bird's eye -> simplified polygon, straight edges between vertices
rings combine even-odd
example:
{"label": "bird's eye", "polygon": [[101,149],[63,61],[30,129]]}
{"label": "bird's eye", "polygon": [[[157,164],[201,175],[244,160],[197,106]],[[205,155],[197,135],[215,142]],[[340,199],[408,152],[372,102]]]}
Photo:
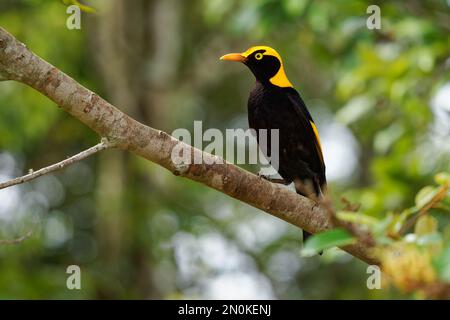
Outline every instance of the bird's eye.
{"label": "bird's eye", "polygon": [[263,54],[259,52],[255,54],[255,58],[258,60],[261,60],[263,58]]}

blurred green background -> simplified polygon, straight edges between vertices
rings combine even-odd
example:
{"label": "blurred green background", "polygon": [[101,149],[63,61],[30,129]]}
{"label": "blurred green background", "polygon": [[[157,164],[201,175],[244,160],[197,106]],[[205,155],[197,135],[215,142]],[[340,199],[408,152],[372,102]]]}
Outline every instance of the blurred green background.
{"label": "blurred green background", "polygon": [[[224,53],[244,50],[253,45],[269,45],[277,49],[284,59],[288,77],[302,95],[318,125],[321,136],[332,194],[338,207],[342,196],[361,204],[366,213],[377,216],[411,206],[418,189],[432,181],[434,173],[449,169],[450,137],[450,1],[413,1],[203,0],[95,0],[83,2],[97,9],[97,13],[81,13],[81,30],[68,30],[66,8],[60,0],[0,0],[0,24],[36,53],[141,122],[169,132],[177,128],[193,128],[193,120],[203,120],[203,128],[247,128],[246,101],[254,80],[250,72],[242,66],[221,63],[218,59]],[[301,234],[297,228],[199,184],[174,176],[163,169],[131,154],[110,149],[53,175],[44,176],[30,183],[0,191],[0,239],[18,238],[32,229],[33,235],[18,245],[0,245],[0,298],[98,298],[103,299],[116,298],[216,298],[349,299],[410,298],[392,289],[367,290],[366,265],[337,249],[327,251],[322,257],[304,258],[299,255]],[[59,161],[96,143],[100,138],[35,90],[14,82],[1,82],[0,87],[0,180],[5,180]],[[66,267],[73,264],[80,265],[82,290],[67,290],[66,285]],[[367,30],[367,7],[377,3],[381,8],[382,30]]]}

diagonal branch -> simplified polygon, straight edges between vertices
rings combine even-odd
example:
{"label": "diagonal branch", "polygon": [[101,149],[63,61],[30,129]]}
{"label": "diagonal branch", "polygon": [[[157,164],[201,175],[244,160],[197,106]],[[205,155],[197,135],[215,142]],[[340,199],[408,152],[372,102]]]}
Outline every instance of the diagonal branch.
{"label": "diagonal branch", "polygon": [[7,245],[18,244],[24,241],[30,237],[33,233],[32,229],[31,231],[30,229],[26,234],[18,238],[12,239],[0,239],[0,245]]}
{"label": "diagonal branch", "polygon": [[98,152],[103,150],[114,146],[113,143],[109,142],[105,139],[102,139],[102,141],[96,145],[62,161],[52,165],[46,167],[36,171],[31,171],[29,174],[19,177],[0,183],[0,190],[9,187],[31,181],[43,175],[50,173],[54,171],[60,170],[74,163],[82,160]]}
{"label": "diagonal branch", "polygon": [[[270,182],[225,161],[221,164],[214,163],[217,157],[187,145],[159,130],[147,126],[131,118],[91,91],[81,85],[64,73],[34,54],[4,29],[0,28],[0,76],[29,85],[48,97],[67,112],[103,137],[115,142],[117,147],[134,153],[160,165],[173,173],[201,183],[308,231],[314,233],[330,229],[332,225],[326,208],[313,201]],[[190,148],[193,157],[205,160],[200,164],[178,165],[171,161],[172,148],[180,144],[185,148]],[[366,244],[360,243],[342,248],[352,255],[372,264],[378,263],[371,255],[371,247]]]}

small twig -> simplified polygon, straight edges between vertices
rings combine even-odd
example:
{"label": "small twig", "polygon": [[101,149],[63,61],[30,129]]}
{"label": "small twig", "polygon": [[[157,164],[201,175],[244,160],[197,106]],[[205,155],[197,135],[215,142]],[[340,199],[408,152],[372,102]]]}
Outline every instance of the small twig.
{"label": "small twig", "polygon": [[400,236],[404,234],[415,224],[419,217],[423,216],[428,213],[429,210],[435,207],[438,203],[444,199],[447,193],[449,186],[447,185],[442,185],[436,195],[420,210],[418,214],[414,216],[409,220],[405,222],[405,223],[399,231],[398,234]]}
{"label": "small twig", "polygon": [[103,138],[102,141],[96,145],[77,154],[60,162],[41,169],[37,171],[32,171],[28,174],[11,180],[0,183],[0,189],[2,189],[27,182],[35,179],[41,176],[49,173],[55,171],[62,169],[74,163],[82,160],[96,153],[105,149],[110,148],[114,146],[114,144]]}
{"label": "small twig", "polygon": [[26,234],[18,238],[14,239],[0,239],[0,245],[4,245],[17,244],[22,242],[31,236],[33,232],[31,231],[33,230],[29,230]]}
{"label": "small twig", "polygon": [[343,197],[345,196],[341,197],[341,201],[344,205],[344,206],[343,210],[346,211],[356,212],[360,210],[361,204],[359,203],[353,203],[345,197]]}
{"label": "small twig", "polygon": [[[370,247],[375,246],[376,242],[371,232],[362,228],[359,224],[352,222],[342,220],[337,216],[336,211],[333,206],[333,203],[330,197],[326,197],[323,203],[329,214],[332,225],[336,228],[338,227],[343,228],[351,234],[358,239],[358,241]],[[354,212],[355,215],[360,208],[360,204],[351,202],[346,198],[342,196],[341,200],[345,205],[344,210]]]}

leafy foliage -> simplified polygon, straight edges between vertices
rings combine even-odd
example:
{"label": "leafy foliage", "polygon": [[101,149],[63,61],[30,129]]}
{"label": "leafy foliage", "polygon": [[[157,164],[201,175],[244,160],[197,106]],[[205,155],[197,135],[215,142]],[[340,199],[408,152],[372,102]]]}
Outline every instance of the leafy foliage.
{"label": "leafy foliage", "polygon": [[[360,212],[338,212],[337,217],[342,221],[349,222],[369,231],[374,238],[377,245],[373,250],[373,254],[380,262],[383,270],[392,282],[401,290],[405,292],[412,292],[417,291],[422,294],[440,297],[448,297],[450,293],[450,285],[447,268],[449,240],[448,216],[450,212],[450,174],[442,172],[435,176],[436,185],[425,186],[416,194],[414,206],[397,213],[390,212],[381,219],[377,219]],[[332,235],[336,232],[341,235],[340,240],[352,239],[349,234],[342,234],[342,229],[334,229],[324,234],[319,234],[312,237],[309,243],[305,248],[315,248],[320,243],[322,249],[334,245]],[[320,242],[327,234],[331,236],[324,244]],[[430,285],[439,287],[431,290]],[[439,229],[439,224],[446,226]]]}
{"label": "leafy foliage", "polygon": [[317,234],[312,237],[306,241],[305,245],[302,251],[302,256],[311,256],[317,254],[326,249],[337,246],[344,246],[353,244],[357,241],[353,236],[343,229],[336,228],[332,230]]}

